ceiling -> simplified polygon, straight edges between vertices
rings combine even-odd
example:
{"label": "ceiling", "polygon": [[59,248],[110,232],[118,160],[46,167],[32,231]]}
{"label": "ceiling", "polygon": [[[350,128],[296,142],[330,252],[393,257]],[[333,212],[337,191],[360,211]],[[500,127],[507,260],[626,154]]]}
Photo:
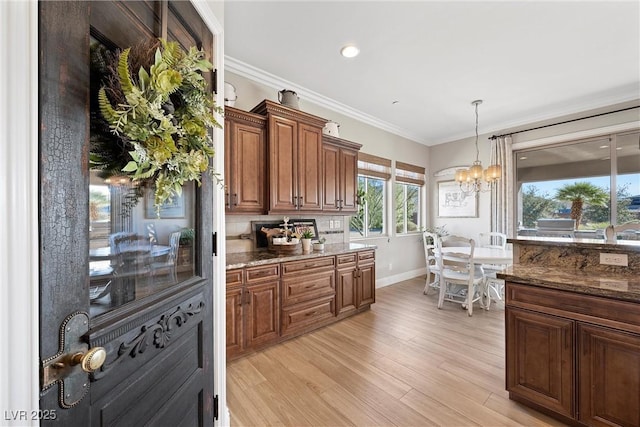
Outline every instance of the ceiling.
{"label": "ceiling", "polygon": [[[484,102],[479,107],[479,134],[490,133],[543,120],[640,98],[640,1],[588,1],[471,1],[352,1],[232,1],[225,1],[225,70],[257,80],[277,90],[290,89],[298,93],[302,110],[306,101],[317,104],[426,145],[433,145],[472,136],[475,131],[475,113],[471,101],[481,98]],[[350,60],[339,55],[340,47],[352,43],[360,47],[360,55]]]}

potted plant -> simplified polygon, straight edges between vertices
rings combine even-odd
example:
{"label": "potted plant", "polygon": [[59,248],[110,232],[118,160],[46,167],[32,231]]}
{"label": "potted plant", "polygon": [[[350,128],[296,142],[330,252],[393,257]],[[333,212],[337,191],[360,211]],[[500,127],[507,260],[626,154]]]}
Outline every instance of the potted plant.
{"label": "potted plant", "polygon": [[309,252],[311,249],[311,240],[314,236],[314,235],[311,229],[307,227],[305,227],[301,232],[301,240],[302,244],[303,252]]}
{"label": "potted plant", "polygon": [[316,251],[324,251],[325,247],[325,242],[327,240],[323,237],[318,240],[318,241],[313,243],[313,249]]}

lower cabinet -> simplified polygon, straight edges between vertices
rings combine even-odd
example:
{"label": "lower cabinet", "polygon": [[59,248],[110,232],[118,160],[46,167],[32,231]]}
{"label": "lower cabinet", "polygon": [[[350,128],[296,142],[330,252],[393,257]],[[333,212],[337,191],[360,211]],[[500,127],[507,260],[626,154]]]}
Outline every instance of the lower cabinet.
{"label": "lower cabinet", "polygon": [[511,398],[547,412],[568,423],[592,426],[640,426],[640,310],[636,303],[506,282],[506,386]]}
{"label": "lower cabinet", "polygon": [[324,325],[332,321],[335,315],[335,256],[314,258],[298,261],[286,262],[282,264],[282,336],[290,336],[305,332]]}
{"label": "lower cabinet", "polygon": [[249,352],[307,332],[365,310],[375,301],[375,250],[365,250],[330,256],[322,256],[298,260],[230,270],[226,272],[226,329],[227,359],[233,359]]}
{"label": "lower cabinet", "polygon": [[375,302],[375,251],[363,251],[355,253],[351,253],[337,256],[336,281],[336,315],[341,316],[348,315],[356,311],[362,307],[366,307]]}
{"label": "lower cabinet", "polygon": [[261,347],[279,338],[280,324],[279,291],[280,287],[279,264],[274,264],[264,267],[257,267],[227,271],[226,309],[227,357],[230,358]]}

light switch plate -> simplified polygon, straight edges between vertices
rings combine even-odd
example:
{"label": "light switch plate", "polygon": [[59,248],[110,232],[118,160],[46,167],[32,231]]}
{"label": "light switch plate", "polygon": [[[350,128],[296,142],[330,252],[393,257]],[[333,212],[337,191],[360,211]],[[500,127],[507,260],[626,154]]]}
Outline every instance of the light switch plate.
{"label": "light switch plate", "polygon": [[609,265],[624,266],[628,266],[628,255],[626,254],[602,253],[600,253],[600,264]]}

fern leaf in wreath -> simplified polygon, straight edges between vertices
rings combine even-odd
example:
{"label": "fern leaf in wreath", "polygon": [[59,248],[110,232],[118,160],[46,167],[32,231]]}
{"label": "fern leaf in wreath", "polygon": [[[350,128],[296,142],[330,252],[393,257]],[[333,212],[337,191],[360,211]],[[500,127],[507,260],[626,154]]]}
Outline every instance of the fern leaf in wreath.
{"label": "fern leaf in wreath", "polygon": [[121,53],[118,65],[118,75],[120,80],[120,84],[123,92],[125,96],[129,94],[133,91],[133,83],[130,76],[128,61],[129,53],[132,48],[127,48]]}
{"label": "fern leaf in wreath", "polygon": [[98,96],[100,112],[109,123],[114,123],[118,121],[118,114],[113,108],[110,102],[107,97],[105,89],[101,88],[99,91]]}

